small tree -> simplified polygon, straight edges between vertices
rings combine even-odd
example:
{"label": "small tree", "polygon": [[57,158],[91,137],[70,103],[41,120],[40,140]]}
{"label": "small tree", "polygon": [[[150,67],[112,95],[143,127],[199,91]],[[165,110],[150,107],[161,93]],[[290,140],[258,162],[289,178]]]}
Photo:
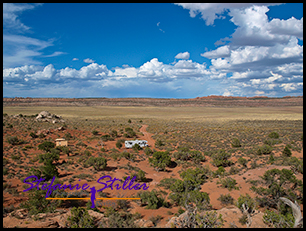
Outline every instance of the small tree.
{"label": "small tree", "polygon": [[171,158],[168,151],[164,152],[158,151],[153,153],[153,157],[151,158],[149,158],[149,163],[158,171],[164,171],[166,167],[166,166],[170,166],[171,162]]}
{"label": "small tree", "polygon": [[[275,169],[267,170],[262,177],[263,182],[266,187],[258,187],[252,186],[251,189],[261,197],[257,197],[257,200],[262,207],[272,207],[276,208],[280,197],[286,197],[289,199],[294,201],[298,199],[301,199],[294,190],[299,186],[303,186],[302,181],[297,179],[292,171],[287,169],[281,169],[283,170]],[[301,191],[302,193],[302,188]]]}
{"label": "small tree", "polygon": [[52,164],[52,160],[47,160],[41,168],[42,177],[46,179],[46,180],[50,180],[51,179],[55,176],[58,177],[59,175],[58,171],[55,165]]}

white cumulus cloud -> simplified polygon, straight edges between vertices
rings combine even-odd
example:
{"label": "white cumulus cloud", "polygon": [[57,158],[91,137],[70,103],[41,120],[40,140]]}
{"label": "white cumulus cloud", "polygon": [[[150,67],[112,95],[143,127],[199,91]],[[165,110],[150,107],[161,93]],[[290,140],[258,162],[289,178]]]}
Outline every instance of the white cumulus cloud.
{"label": "white cumulus cloud", "polygon": [[174,57],[177,59],[189,59],[190,57],[190,53],[188,52],[182,52],[184,53],[179,53]]}
{"label": "white cumulus cloud", "polygon": [[214,58],[222,58],[230,56],[230,50],[228,45],[224,46],[222,46],[218,48],[217,49],[212,51],[208,51],[204,53],[201,54],[201,56],[211,59]]}
{"label": "white cumulus cloud", "polygon": [[83,60],[85,63],[94,63],[95,61],[93,59],[87,58]]}
{"label": "white cumulus cloud", "polygon": [[206,21],[206,25],[213,25],[215,19],[222,18],[224,18],[220,15],[222,14],[227,10],[242,9],[247,8],[254,5],[267,5],[265,6],[274,5],[278,5],[280,4],[262,3],[173,3],[180,6],[181,6],[185,9],[188,9],[191,17],[195,17],[196,15],[200,13],[202,18],[202,19]]}

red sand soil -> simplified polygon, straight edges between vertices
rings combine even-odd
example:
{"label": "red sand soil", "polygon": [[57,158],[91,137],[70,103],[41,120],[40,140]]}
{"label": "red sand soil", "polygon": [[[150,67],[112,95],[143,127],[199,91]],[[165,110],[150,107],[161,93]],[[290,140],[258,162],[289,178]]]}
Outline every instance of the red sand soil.
{"label": "red sand soil", "polygon": [[[74,167],[78,158],[74,159],[74,164],[70,165],[63,170],[59,170],[60,178],[65,184],[69,184],[68,181],[73,175],[86,174],[91,174],[93,177],[92,182],[87,179],[79,181],[75,177],[75,181],[81,185],[86,183],[97,188],[101,188],[101,186],[97,181],[101,176],[108,175],[122,179],[125,176],[129,176],[132,172],[119,166],[124,166],[129,163],[132,166],[138,167],[146,173],[146,178],[150,181],[145,184],[149,187],[149,191],[154,189],[159,190],[165,190],[156,185],[164,178],[175,178],[180,179],[179,172],[183,169],[179,165],[174,168],[169,168],[165,171],[157,172],[149,165],[148,158],[141,159],[140,156],[145,156],[142,149],[137,155],[135,163],[122,158],[118,161],[108,157],[107,170],[95,174],[91,171],[92,167],[88,168],[78,169],[83,163],[77,163],[79,167]],[[203,184],[201,190],[208,193],[210,197],[212,208],[216,210],[225,207],[217,199],[223,194],[230,193],[233,198],[237,200],[239,196],[247,193],[254,198],[255,194],[249,189],[252,185],[246,180],[259,180],[265,171],[274,168],[282,169],[291,167],[277,166],[270,165],[265,167],[250,169],[242,173],[230,176],[236,180],[240,190],[229,190],[221,187],[217,183],[218,179],[213,179]],[[158,223],[158,227],[163,227],[173,215],[178,212],[179,207],[164,208],[164,207],[154,210],[148,209],[139,206],[136,201],[130,201],[131,207],[128,211],[132,213],[138,212],[143,215],[142,219],[149,220],[150,217],[159,215],[164,218]],[[84,143],[91,147],[100,149],[99,140],[84,141],[85,136],[92,137],[91,133],[87,131],[81,131],[67,128],[65,131],[52,131],[46,137],[55,139],[63,135],[68,132],[74,137],[82,139]],[[7,192],[3,192],[4,199],[3,206],[6,207],[13,204],[16,208],[20,202],[26,200],[27,196],[13,196]],[[136,195],[138,191],[132,190],[112,190],[109,188],[103,191],[109,193],[109,197],[118,197],[116,196],[132,197]],[[139,131],[143,133],[143,136],[138,136],[137,139],[142,139],[147,140],[151,149],[155,148],[155,141],[152,137],[152,134],[146,131],[148,125],[143,125]],[[21,187],[25,184],[16,178],[7,179],[7,175],[4,175],[4,182],[9,183],[21,193],[25,189]],[[42,154],[42,151],[30,149],[27,159],[23,158],[24,165],[37,154]],[[104,142],[104,147],[107,151],[115,147],[116,141],[112,141]],[[218,169],[210,164],[210,160],[203,162],[203,166],[208,165],[212,171]],[[60,163],[63,161],[69,161],[67,155],[60,155]],[[132,152],[132,150],[123,147],[119,149],[120,152],[125,151]],[[90,150],[95,158],[98,156],[99,151]],[[293,156],[302,157],[303,150],[301,153],[293,152]],[[29,141],[32,146],[38,146],[32,144],[33,140],[28,136],[24,139]],[[8,227],[11,222],[7,218],[3,227]],[[15,167],[15,172],[22,171],[25,173],[28,172],[23,169]],[[6,135],[14,135],[16,131],[7,131]],[[10,145],[6,142],[3,142],[4,149]],[[79,141],[71,141],[70,145],[74,145]],[[82,153],[86,148],[82,148],[77,152]],[[246,227],[239,223],[235,222],[240,227]],[[302,174],[299,174],[297,178],[302,179]],[[40,165],[37,160],[34,165]],[[8,163],[12,163],[11,158]],[[233,159],[236,159],[233,154]]]}

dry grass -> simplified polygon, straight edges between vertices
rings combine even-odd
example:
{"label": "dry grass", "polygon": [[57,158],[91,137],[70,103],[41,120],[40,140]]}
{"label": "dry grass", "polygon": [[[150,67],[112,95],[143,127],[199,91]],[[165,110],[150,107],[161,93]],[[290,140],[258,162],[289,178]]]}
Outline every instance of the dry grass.
{"label": "dry grass", "polygon": [[143,118],[149,118],[185,120],[189,121],[192,120],[218,120],[222,121],[229,120],[303,120],[303,107],[299,106],[295,107],[280,107],[238,108],[193,107],[130,107],[124,106],[120,107],[116,106],[79,107],[41,107],[37,106],[33,107],[15,107],[3,107],[3,113],[12,114],[18,114],[31,115],[36,114],[44,110],[51,112],[51,113],[60,115],[65,118],[84,118],[96,120],[96,119],[111,118],[132,118],[136,119]]}

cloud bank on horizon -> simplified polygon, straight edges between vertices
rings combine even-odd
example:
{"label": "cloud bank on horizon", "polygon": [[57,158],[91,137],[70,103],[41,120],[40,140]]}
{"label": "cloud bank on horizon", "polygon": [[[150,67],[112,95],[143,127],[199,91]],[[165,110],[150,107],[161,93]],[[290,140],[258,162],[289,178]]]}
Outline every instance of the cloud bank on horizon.
{"label": "cloud bank on horizon", "polygon": [[[214,49],[208,49],[188,50],[186,45],[173,56],[174,61],[167,63],[160,61],[163,57],[152,57],[137,68],[130,64],[113,67],[98,62],[96,57],[89,57],[84,53],[85,58],[73,56],[70,61],[83,63],[80,68],[73,67],[70,63],[61,68],[56,68],[54,63],[46,64],[49,58],[60,58],[69,54],[63,47],[61,52],[56,41],[62,38],[47,38],[35,37],[35,32],[19,18],[23,12],[39,11],[42,4],[5,4],[3,6],[3,95],[10,97],[16,96],[31,97],[148,97],[191,98],[199,96],[215,95],[234,96],[249,96],[262,95],[279,97],[289,95],[303,95],[303,16],[299,20],[293,16],[287,19],[269,18],[267,14],[270,6],[275,6],[279,4],[221,3],[174,3],[171,7],[182,9],[183,13],[189,10],[190,17],[203,22],[201,29],[208,27],[218,27],[216,21],[227,21],[235,25],[234,32],[223,38],[219,38],[214,41]],[[189,59],[196,56],[207,61],[200,62]],[[164,36],[170,34],[171,30],[167,28],[165,33],[159,33]],[[157,26],[159,30],[160,21],[157,20]]]}

